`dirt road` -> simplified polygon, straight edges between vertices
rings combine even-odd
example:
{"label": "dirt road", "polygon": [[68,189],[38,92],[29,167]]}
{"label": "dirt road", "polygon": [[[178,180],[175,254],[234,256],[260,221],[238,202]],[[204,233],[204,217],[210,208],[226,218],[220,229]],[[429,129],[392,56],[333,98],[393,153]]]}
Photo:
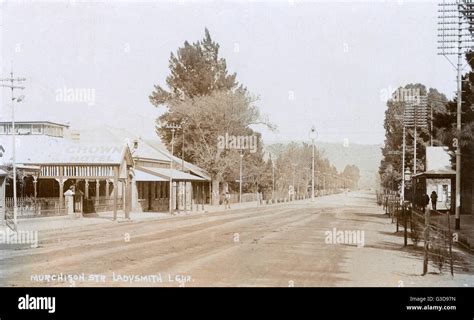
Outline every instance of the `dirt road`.
{"label": "dirt road", "polygon": [[[319,198],[313,203],[305,201],[229,211],[177,217],[153,221],[112,222],[57,230],[39,232],[39,248],[24,247],[14,250],[4,248],[0,250],[1,272],[0,284],[12,286],[402,286],[449,285],[474,286],[474,273],[469,266],[472,257],[466,254],[466,263],[458,268],[460,273],[453,280],[450,275],[433,273],[424,277],[420,276],[421,268],[421,255],[402,247],[403,239],[394,234],[395,227],[376,205],[374,195],[362,193],[347,193]],[[328,243],[328,239],[335,240],[337,231],[358,232],[358,239],[364,243]]]}

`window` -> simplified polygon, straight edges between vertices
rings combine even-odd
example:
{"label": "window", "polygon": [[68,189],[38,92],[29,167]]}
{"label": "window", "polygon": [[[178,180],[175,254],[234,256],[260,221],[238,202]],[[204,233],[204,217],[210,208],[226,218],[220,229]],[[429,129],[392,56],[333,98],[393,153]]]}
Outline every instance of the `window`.
{"label": "window", "polygon": [[33,124],[32,126],[31,133],[34,134],[41,134],[42,132],[42,125],[38,124]]}

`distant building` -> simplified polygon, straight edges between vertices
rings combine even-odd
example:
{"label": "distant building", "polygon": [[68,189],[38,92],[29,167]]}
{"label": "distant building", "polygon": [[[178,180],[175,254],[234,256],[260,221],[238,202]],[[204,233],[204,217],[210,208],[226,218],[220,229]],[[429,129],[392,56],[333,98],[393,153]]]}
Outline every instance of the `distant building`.
{"label": "distant building", "polygon": [[426,169],[424,172],[414,175],[414,188],[419,200],[421,195],[426,194],[430,195],[434,190],[438,196],[437,200],[437,210],[442,211],[450,210],[454,204],[455,182],[456,172],[451,168],[450,157],[446,147],[426,147]]}

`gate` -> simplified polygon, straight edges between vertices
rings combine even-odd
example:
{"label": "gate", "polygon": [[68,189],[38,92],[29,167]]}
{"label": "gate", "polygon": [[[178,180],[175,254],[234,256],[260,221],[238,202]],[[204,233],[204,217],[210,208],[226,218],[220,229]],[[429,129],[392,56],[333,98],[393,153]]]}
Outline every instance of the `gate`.
{"label": "gate", "polygon": [[13,208],[7,207],[4,209],[5,213],[5,222],[6,226],[10,228],[11,230],[16,232],[16,226],[14,222],[14,213]]}

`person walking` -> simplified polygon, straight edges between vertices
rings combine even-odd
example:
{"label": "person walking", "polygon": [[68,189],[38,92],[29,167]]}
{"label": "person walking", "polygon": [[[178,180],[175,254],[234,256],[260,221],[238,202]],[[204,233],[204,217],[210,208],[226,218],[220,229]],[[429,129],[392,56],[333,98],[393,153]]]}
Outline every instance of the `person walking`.
{"label": "person walking", "polygon": [[435,210],[436,210],[437,201],[438,197],[437,193],[434,191],[432,191],[431,196],[432,209]]}
{"label": "person walking", "polygon": [[224,199],[225,209],[230,209],[230,194],[228,190],[227,189],[224,193]]}

